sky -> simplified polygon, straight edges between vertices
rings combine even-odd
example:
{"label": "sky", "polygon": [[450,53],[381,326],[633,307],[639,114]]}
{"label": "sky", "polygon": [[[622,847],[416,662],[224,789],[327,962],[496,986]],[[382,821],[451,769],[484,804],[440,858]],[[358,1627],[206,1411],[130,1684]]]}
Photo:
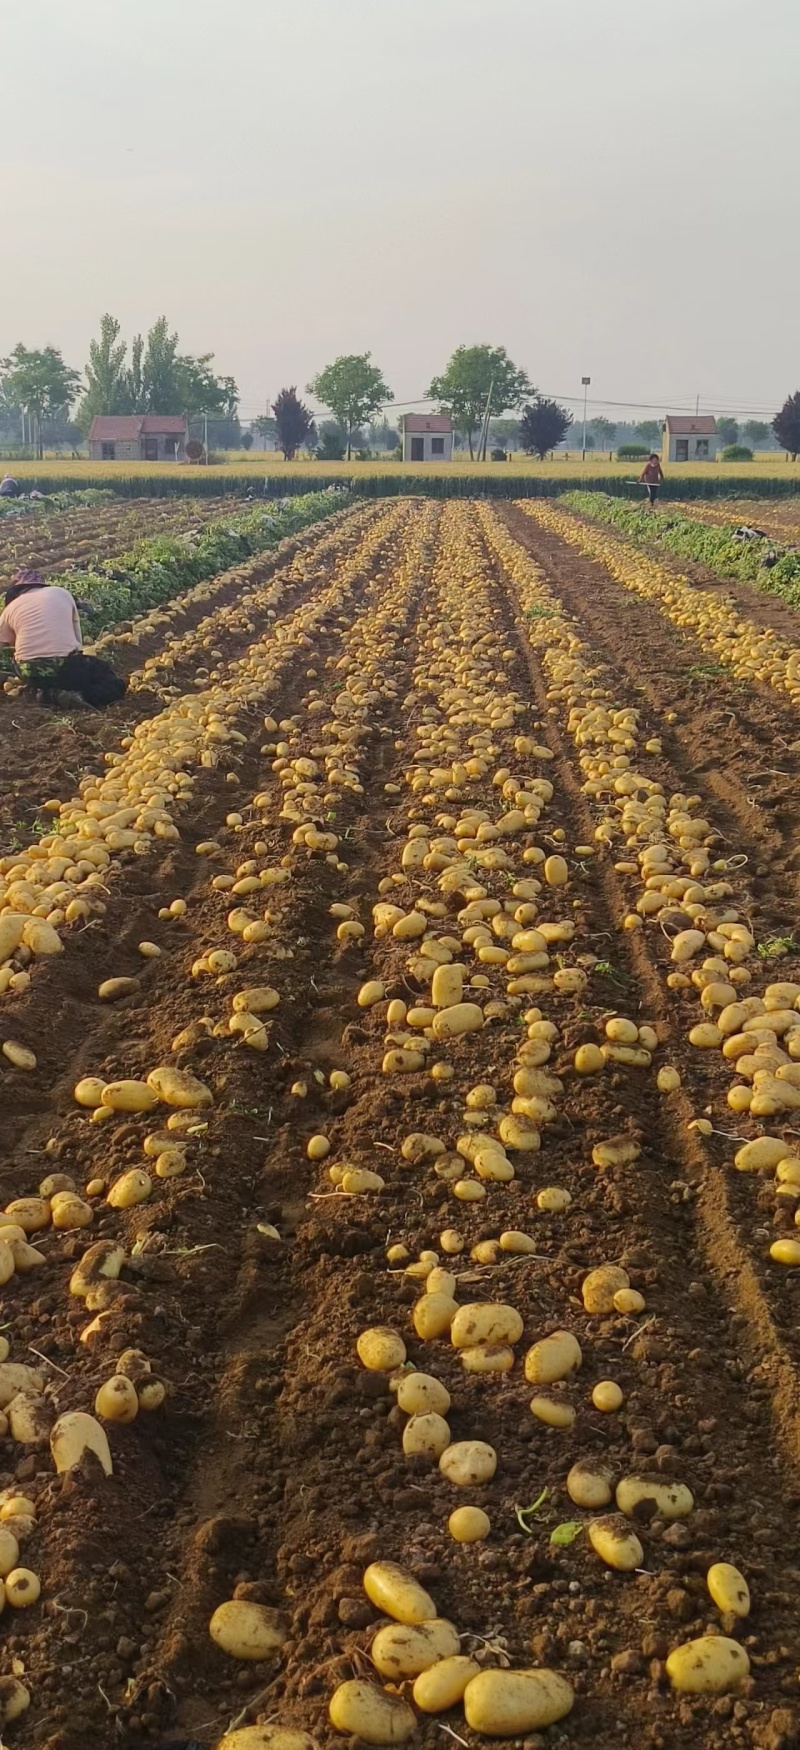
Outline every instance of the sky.
{"label": "sky", "polygon": [[792,0],[481,0],[38,0],[14,6],[5,0],[0,38],[0,357],[17,344],[55,344],[80,369],[103,310],[115,313],[130,336],[165,312],[188,352],[214,351],[217,370],[237,378],[244,417],[260,413],[283,385],[303,386],[338,353],[371,351],[400,403],[419,401],[458,343],[503,345],[541,391],[580,400],[582,375],[591,375],[589,410],[625,417],[617,402],[657,415],[672,407],[770,414],[798,384],[797,82],[800,71],[800,7]]}

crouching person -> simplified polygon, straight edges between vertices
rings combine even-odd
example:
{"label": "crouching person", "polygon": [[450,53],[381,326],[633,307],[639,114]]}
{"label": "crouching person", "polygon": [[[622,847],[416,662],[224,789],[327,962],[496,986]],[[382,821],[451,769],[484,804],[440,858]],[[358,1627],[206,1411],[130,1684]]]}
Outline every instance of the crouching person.
{"label": "crouching person", "polygon": [[17,573],[5,596],[5,606],[0,616],[0,657],[13,657],[13,667],[28,684],[30,690],[49,703],[56,690],[76,691],[90,705],[106,705],[124,696],[126,685],[104,661],[83,655],[83,640],[77,604],[68,590],[56,585],[48,585],[37,571],[23,570]]}

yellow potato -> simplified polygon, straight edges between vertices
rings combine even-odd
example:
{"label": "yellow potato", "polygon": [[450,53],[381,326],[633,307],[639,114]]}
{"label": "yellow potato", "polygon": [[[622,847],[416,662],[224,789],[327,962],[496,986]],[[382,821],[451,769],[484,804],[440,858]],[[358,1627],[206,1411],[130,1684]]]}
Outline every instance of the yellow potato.
{"label": "yellow potato", "polygon": [[607,1515],[591,1522],[588,1528],[588,1535],[593,1548],[607,1567],[624,1572],[629,1572],[644,1566],[644,1553],[642,1544],[622,1515]]}
{"label": "yellow potato", "polygon": [[417,1677],[413,1687],[413,1698],[416,1705],[425,1713],[437,1713],[447,1711],[462,1700],[467,1683],[480,1672],[480,1667],[474,1659],[467,1655],[455,1655],[440,1660]]}
{"label": "yellow potato", "polygon": [[424,1340],[434,1339],[449,1333],[453,1319],[458,1310],[456,1301],[449,1295],[441,1293],[426,1293],[416,1303],[413,1310],[413,1321],[416,1334]]}
{"label": "yellow potato", "polygon": [[370,1008],[385,999],[385,986],[381,980],[369,980],[362,985],[359,991],[357,999],[358,1005],[364,1008]]}
{"label": "yellow potato", "polygon": [[520,1737],[541,1730],[565,1717],[574,1705],[574,1693],[568,1681],[559,1674],[544,1667],[531,1670],[484,1670],[469,1682],[464,1693],[464,1711],[467,1724],[472,1730],[489,1737]]}
{"label": "yellow potato", "polygon": [[504,1345],[479,1344],[473,1347],[460,1348],[459,1355],[463,1367],[466,1373],[494,1373],[509,1372],[513,1369],[515,1357],[513,1349]]}
{"label": "yellow potato", "polygon": [[595,1408],[604,1413],[612,1413],[618,1410],[622,1406],[624,1399],[622,1390],[616,1382],[608,1380],[598,1382],[592,1392],[592,1402]]}
{"label": "yellow potato", "polygon": [[619,1136],[594,1145],[592,1153],[593,1164],[599,1168],[605,1168],[629,1164],[639,1158],[641,1151],[640,1147],[631,1137]]}
{"label": "yellow potato", "polygon": [[319,1750],[316,1742],[305,1732],[276,1725],[263,1724],[236,1728],[224,1735],[216,1750]]}
{"label": "yellow potato", "polygon": [[84,1077],[76,1084],[73,1090],[73,1098],[79,1105],[88,1109],[94,1109],[101,1105],[102,1095],[107,1084],[100,1077]]}
{"label": "yellow potato", "polygon": [[448,1423],[441,1415],[435,1412],[423,1412],[411,1416],[403,1431],[402,1445],[405,1456],[422,1456],[434,1463],[451,1442],[451,1435]]}
{"label": "yellow potato", "polygon": [[656,1079],[658,1089],[662,1092],[671,1092],[677,1090],[681,1085],[681,1077],[679,1071],[672,1066],[664,1065],[659,1069]]}
{"label": "yellow potato", "polygon": [[401,1624],[415,1625],[436,1619],[437,1615],[435,1604],[429,1595],[409,1573],[398,1564],[386,1561],[375,1561],[368,1566],[363,1576],[363,1585],[367,1596],[379,1611]]}
{"label": "yellow potato", "polygon": [[53,1227],[59,1230],[68,1231],[81,1228],[91,1224],[93,1217],[92,1207],[74,1192],[61,1191],[54,1194],[50,1203],[51,1218]]}
{"label": "yellow potato", "polygon": [[451,1400],[449,1392],[439,1380],[423,1372],[412,1372],[405,1375],[400,1381],[397,1392],[397,1404],[404,1412],[413,1416],[432,1413],[444,1418],[450,1406]]}
{"label": "yellow potato", "polygon": [[553,1187],[545,1187],[536,1196],[537,1207],[548,1213],[562,1213],[572,1204],[572,1195],[563,1188]]}
{"label": "yellow potato", "polygon": [[431,1031],[436,1039],[447,1040],[482,1028],[484,1021],[483,1011],[476,1003],[460,1002],[439,1010],[432,1024]]}
{"label": "yellow potato", "polygon": [[746,1619],[750,1611],[750,1595],[746,1580],[739,1570],[730,1563],[720,1562],[712,1565],[708,1570],[707,1579],[708,1590],[713,1601],[721,1612]]}
{"label": "yellow potato", "polygon": [[481,1344],[508,1345],[516,1343],[522,1337],[523,1323],[521,1316],[515,1308],[502,1303],[489,1302],[485,1303],[469,1303],[460,1307],[453,1318],[450,1330],[451,1343],[457,1348],[466,1348]]}
{"label": "yellow potato", "polygon": [[390,1372],[403,1365],[406,1359],[406,1346],[401,1335],[388,1326],[379,1326],[366,1329],[358,1337],[356,1347],[359,1358],[364,1366],[371,1371]]}
{"label": "yellow potato", "polygon": [[58,1418],[50,1434],[50,1448],[57,1472],[62,1473],[75,1468],[82,1460],[86,1452],[92,1452],[98,1460],[106,1476],[110,1476],[113,1469],[108,1439],[101,1425],[91,1416],[82,1412],[67,1412]]}
{"label": "yellow potato", "polygon": [[439,1469],[448,1481],[459,1487],[473,1486],[491,1480],[497,1468],[497,1455],[493,1448],[485,1442],[474,1440],[466,1440],[454,1443],[444,1450],[439,1460]]}
{"label": "yellow potato", "polygon": [[143,1169],[130,1169],[115,1181],[108,1193],[106,1201],[110,1207],[124,1209],[133,1207],[147,1200],[152,1194],[152,1179]]}
{"label": "yellow potato", "polygon": [[774,1241],[770,1247],[770,1256],[773,1261],[788,1267],[800,1267],[800,1240],[785,1238]]}
{"label": "yellow potato", "polygon": [[666,1663],[667,1675],[673,1688],[681,1692],[701,1694],[721,1694],[737,1687],[749,1674],[750,1664],[748,1654],[739,1643],[724,1636],[705,1635],[682,1645],[669,1654]]}
{"label": "yellow potato", "polygon": [[465,972],[463,966],[456,963],[438,965],[434,973],[431,984],[431,1000],[435,1008],[439,1010],[450,1008],[461,1004]]}
{"label": "yellow potato", "polygon": [[336,1731],[362,1739],[366,1743],[376,1745],[403,1744],[416,1730],[417,1720],[413,1710],[400,1698],[390,1694],[365,1679],[354,1679],[341,1683],[332,1696],[329,1706],[329,1718]]}
{"label": "yellow potato", "polygon": [[739,1171],[756,1172],[773,1170],[781,1159],[785,1158],[788,1152],[787,1145],[782,1138],[764,1135],[740,1147],[734,1155],[734,1165]]}
{"label": "yellow potato", "polygon": [[587,1043],[577,1048],[574,1055],[574,1068],[579,1075],[590,1075],[599,1073],[605,1067],[605,1059],[601,1050],[596,1044]]}
{"label": "yellow potato", "polygon": [[128,1079],[110,1083],[104,1086],[101,1098],[101,1105],[115,1111],[138,1113],[151,1111],[158,1102],[158,1094],[145,1082],[133,1079]]}
{"label": "yellow potato", "polygon": [[679,1483],[668,1483],[652,1478],[632,1475],[622,1479],[616,1488],[616,1503],[621,1513],[632,1517],[646,1503],[650,1517],[674,1520],[687,1517],[694,1505],[693,1496],[686,1485]]}
{"label": "yellow potato", "polygon": [[537,1242],[528,1234],[520,1230],[505,1230],[500,1236],[499,1244],[502,1251],[514,1255],[527,1255],[534,1254],[537,1249]]}
{"label": "yellow potato", "polygon": [[536,1418],[548,1426],[556,1428],[571,1429],[574,1425],[576,1418],[576,1411],[566,1400],[548,1396],[544,1394],[536,1394],[530,1402],[530,1409]]}
{"label": "yellow potato", "polygon": [[106,1420],[122,1423],[133,1422],[138,1412],[139,1405],[134,1383],[123,1374],[118,1374],[106,1381],[97,1392],[94,1406],[96,1414]]}
{"label": "yellow potato", "polygon": [[212,1616],[209,1627],[211,1638],[222,1651],[239,1660],[254,1661],[269,1659],[279,1649],[286,1637],[286,1632],[275,1624],[273,1612],[263,1605],[244,1600],[230,1600],[219,1606]]}
{"label": "yellow potato", "polygon": [[11,1529],[5,1525],[0,1525],[0,1577],[4,1579],[16,1567],[19,1557],[19,1544]]}
{"label": "yellow potato", "polygon": [[448,1521],[448,1530],[455,1541],[465,1543],[481,1541],[486,1538],[490,1530],[490,1521],[488,1516],[480,1507],[464,1506],[454,1510],[450,1515]]}
{"label": "yellow potato", "polygon": [[597,1459],[584,1459],[576,1462],[568,1474],[566,1486],[571,1500],[577,1505],[584,1508],[593,1509],[607,1505],[612,1500],[612,1472]]}
{"label": "yellow potato", "polygon": [[4,1581],[6,1602],[16,1609],[24,1608],[37,1603],[41,1593],[41,1584],[37,1575],[28,1568],[19,1567],[12,1570]]}
{"label": "yellow potato", "polygon": [[620,1267],[611,1265],[602,1265],[589,1272],[584,1279],[581,1292],[585,1309],[592,1314],[607,1314],[614,1310],[614,1298],[618,1290],[629,1288],[629,1278],[626,1271]]}
{"label": "yellow potato", "polygon": [[451,1658],[459,1653],[460,1647],[458,1632],[450,1621],[436,1618],[417,1625],[392,1623],[380,1629],[372,1642],[370,1650],[372,1660],[380,1675],[397,1683],[414,1678],[443,1658]]}
{"label": "yellow potato", "polygon": [[25,1234],[29,1234],[41,1231],[50,1225],[51,1217],[50,1202],[42,1197],[29,1197],[12,1200],[6,1207],[5,1214],[11,1224],[22,1228]]}
{"label": "yellow potato", "polygon": [[565,1378],[582,1364],[582,1354],[580,1346],[573,1334],[567,1331],[558,1331],[534,1344],[527,1352],[524,1367],[526,1380],[535,1385],[548,1385]]}
{"label": "yellow potato", "polygon": [[148,1074],[147,1084],[162,1102],[172,1107],[191,1110],[213,1106],[213,1094],[209,1088],[188,1071],[168,1066],[159,1066]]}

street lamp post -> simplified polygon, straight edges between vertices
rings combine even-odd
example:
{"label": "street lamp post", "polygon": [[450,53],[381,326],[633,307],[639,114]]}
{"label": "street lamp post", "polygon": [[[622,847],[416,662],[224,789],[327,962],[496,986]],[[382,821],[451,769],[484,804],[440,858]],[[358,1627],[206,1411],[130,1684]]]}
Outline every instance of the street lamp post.
{"label": "street lamp post", "polygon": [[590,376],[583,376],[581,380],[584,391],[583,416],[583,428],[582,459],[585,463],[586,452],[587,404],[587,391],[591,381]]}

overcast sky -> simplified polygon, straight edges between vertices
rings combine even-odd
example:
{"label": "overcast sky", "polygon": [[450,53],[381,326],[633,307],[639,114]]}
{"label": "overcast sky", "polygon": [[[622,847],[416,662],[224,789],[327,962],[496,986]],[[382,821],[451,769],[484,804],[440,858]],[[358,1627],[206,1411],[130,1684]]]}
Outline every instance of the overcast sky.
{"label": "overcast sky", "polygon": [[102,311],[112,310],[131,334],[165,312],[189,351],[214,350],[219,371],[235,375],[249,417],[285,384],[303,385],[338,352],[371,350],[400,402],[420,397],[457,343],[502,343],[544,391],[580,397],[580,376],[590,373],[596,410],[615,401],[707,406],[718,411],[771,411],[800,381],[797,91],[800,72],[800,5],[794,0],[345,0],[4,0],[0,38],[0,357],[16,343],[57,345],[80,368]]}

